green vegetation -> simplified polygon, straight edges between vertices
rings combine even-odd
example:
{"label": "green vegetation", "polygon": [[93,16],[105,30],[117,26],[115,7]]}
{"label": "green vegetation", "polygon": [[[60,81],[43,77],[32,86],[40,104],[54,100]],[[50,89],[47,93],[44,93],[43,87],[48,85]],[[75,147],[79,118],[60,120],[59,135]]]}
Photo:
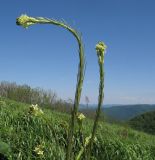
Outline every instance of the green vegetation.
{"label": "green vegetation", "polygon": [[129,125],[135,129],[138,130],[151,134],[155,135],[155,111],[151,111],[153,112],[148,112],[140,115],[136,117],[135,117],[129,121]]}
{"label": "green vegetation", "polygon": [[[5,143],[4,150],[0,149],[0,153],[4,154],[10,160],[49,160],[53,159],[57,160],[61,160],[65,159],[67,142],[68,128],[69,126],[68,121],[70,118],[70,116],[66,114],[42,108],[44,114],[31,114],[30,109],[32,105],[20,103],[0,97],[0,143],[2,147]],[[155,136],[148,135],[144,133],[133,130],[125,126],[125,127],[114,125],[103,122],[99,122],[99,126],[97,131],[95,143],[94,141],[92,151],[91,153],[92,159],[102,160],[100,159],[109,160],[130,160],[128,159],[137,160],[154,160],[155,154]],[[81,133],[78,125],[76,125],[74,135],[73,152],[76,156],[84,145],[85,140],[90,134],[91,129],[93,125],[93,121],[86,118],[85,120],[84,118]],[[83,154],[81,159],[85,160],[85,155],[87,155],[86,149]]]}

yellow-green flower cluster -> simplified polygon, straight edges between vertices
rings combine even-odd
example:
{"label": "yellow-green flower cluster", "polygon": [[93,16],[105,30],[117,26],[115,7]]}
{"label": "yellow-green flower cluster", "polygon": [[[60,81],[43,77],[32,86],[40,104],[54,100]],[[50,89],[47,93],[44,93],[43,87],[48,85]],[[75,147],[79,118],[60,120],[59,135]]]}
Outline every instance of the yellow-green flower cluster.
{"label": "yellow-green flower cluster", "polygon": [[29,109],[29,113],[36,116],[39,115],[43,114],[43,111],[39,108],[37,104],[35,105],[32,104]]}
{"label": "yellow-green flower cluster", "polygon": [[43,146],[41,145],[39,145],[35,147],[34,152],[38,155],[42,156],[44,152],[43,150]]}
{"label": "yellow-green flower cluster", "polygon": [[82,125],[83,121],[86,117],[85,116],[83,113],[78,113],[77,116],[77,120],[79,127],[80,132],[82,129]]}
{"label": "yellow-green flower cluster", "polygon": [[103,65],[104,61],[104,57],[105,51],[107,47],[106,46],[103,42],[99,42],[96,46],[96,48],[95,48],[99,59],[99,63],[102,63]]}
{"label": "yellow-green flower cluster", "polygon": [[[90,136],[85,138],[85,142],[84,145],[87,146],[89,144],[92,137],[92,135],[90,135]],[[97,137],[94,137],[94,142],[97,142]]]}
{"label": "yellow-green flower cluster", "polygon": [[30,17],[26,15],[22,15],[16,19],[16,24],[19,25],[24,26],[22,27],[27,28],[31,25],[38,23],[38,20],[36,18]]}
{"label": "yellow-green flower cluster", "polygon": [[84,121],[82,120],[86,118],[84,114],[82,113],[80,113],[80,115],[79,113],[77,117],[79,121]]}
{"label": "yellow-green flower cluster", "polygon": [[89,144],[91,137],[91,136],[87,137],[86,136],[84,145],[85,147]]}

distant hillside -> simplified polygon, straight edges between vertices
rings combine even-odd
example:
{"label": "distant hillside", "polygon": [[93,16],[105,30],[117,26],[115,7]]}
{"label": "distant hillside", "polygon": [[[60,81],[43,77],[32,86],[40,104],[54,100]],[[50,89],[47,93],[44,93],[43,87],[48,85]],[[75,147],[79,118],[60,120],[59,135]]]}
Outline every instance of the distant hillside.
{"label": "distant hillside", "polygon": [[129,121],[129,125],[133,128],[138,130],[143,131],[147,133],[154,134],[155,136],[155,111],[151,111],[153,112],[148,112],[140,115],[134,118]]}
{"label": "distant hillside", "polygon": [[127,105],[115,106],[108,108],[103,108],[104,113],[108,116],[114,119],[124,121],[128,120],[136,116],[146,112],[153,111],[155,110],[155,105],[142,104],[139,104],[135,105]]}
{"label": "distant hillside", "polygon": [[[83,109],[88,108],[92,109],[93,109],[97,108],[97,104],[89,104],[88,107],[87,106],[86,104],[80,104],[80,108]],[[105,108],[109,108],[115,106],[121,106],[123,104],[103,104],[104,109]]]}

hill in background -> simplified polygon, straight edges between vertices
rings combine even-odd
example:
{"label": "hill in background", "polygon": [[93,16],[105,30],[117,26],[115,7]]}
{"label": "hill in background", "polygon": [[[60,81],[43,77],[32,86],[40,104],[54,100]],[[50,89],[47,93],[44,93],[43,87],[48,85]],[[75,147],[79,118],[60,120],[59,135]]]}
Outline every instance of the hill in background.
{"label": "hill in background", "polygon": [[135,117],[129,121],[129,125],[133,128],[137,130],[139,130],[150,134],[154,134],[155,136],[155,111],[151,111],[153,112],[148,112],[140,115],[136,117]]}
{"label": "hill in background", "polygon": [[143,104],[137,104],[135,105],[127,105],[115,106],[108,108],[103,108],[103,113],[104,111],[105,115],[114,119],[122,121],[126,121],[136,116],[146,112],[153,111],[155,110],[155,105]]}
{"label": "hill in background", "polygon": [[[104,114],[105,119],[109,122],[114,121],[118,122],[121,121],[127,121],[137,116],[150,111],[155,111],[155,105],[143,104],[137,104],[135,105],[103,105],[102,109]],[[97,105],[93,104],[95,105],[89,105],[89,107],[86,107],[86,105],[82,105],[80,106],[80,110],[91,117],[94,117],[96,108],[97,108]],[[101,117],[103,118],[103,113]]]}

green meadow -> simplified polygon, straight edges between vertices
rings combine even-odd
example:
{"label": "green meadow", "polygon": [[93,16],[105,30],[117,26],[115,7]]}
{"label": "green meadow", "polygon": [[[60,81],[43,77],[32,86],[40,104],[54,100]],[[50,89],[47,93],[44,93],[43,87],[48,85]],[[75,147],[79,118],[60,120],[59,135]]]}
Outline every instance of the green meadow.
{"label": "green meadow", "polygon": [[[30,112],[31,105],[18,102],[7,99],[1,97],[0,100],[0,152],[11,160],[64,160],[66,153],[67,138],[70,115],[64,113],[53,111],[51,109],[47,109],[41,108],[43,113],[37,115]],[[98,160],[155,160],[155,136],[136,131],[132,129],[127,126],[122,126],[111,124],[104,122],[100,121],[97,131],[91,154],[91,159]],[[91,119],[86,118],[83,122],[81,131],[78,125],[76,125],[75,132],[73,138],[74,140],[73,149],[75,159],[83,147],[86,139],[90,134],[92,128],[93,122]],[[86,159],[87,151],[84,151],[80,159]]]}

